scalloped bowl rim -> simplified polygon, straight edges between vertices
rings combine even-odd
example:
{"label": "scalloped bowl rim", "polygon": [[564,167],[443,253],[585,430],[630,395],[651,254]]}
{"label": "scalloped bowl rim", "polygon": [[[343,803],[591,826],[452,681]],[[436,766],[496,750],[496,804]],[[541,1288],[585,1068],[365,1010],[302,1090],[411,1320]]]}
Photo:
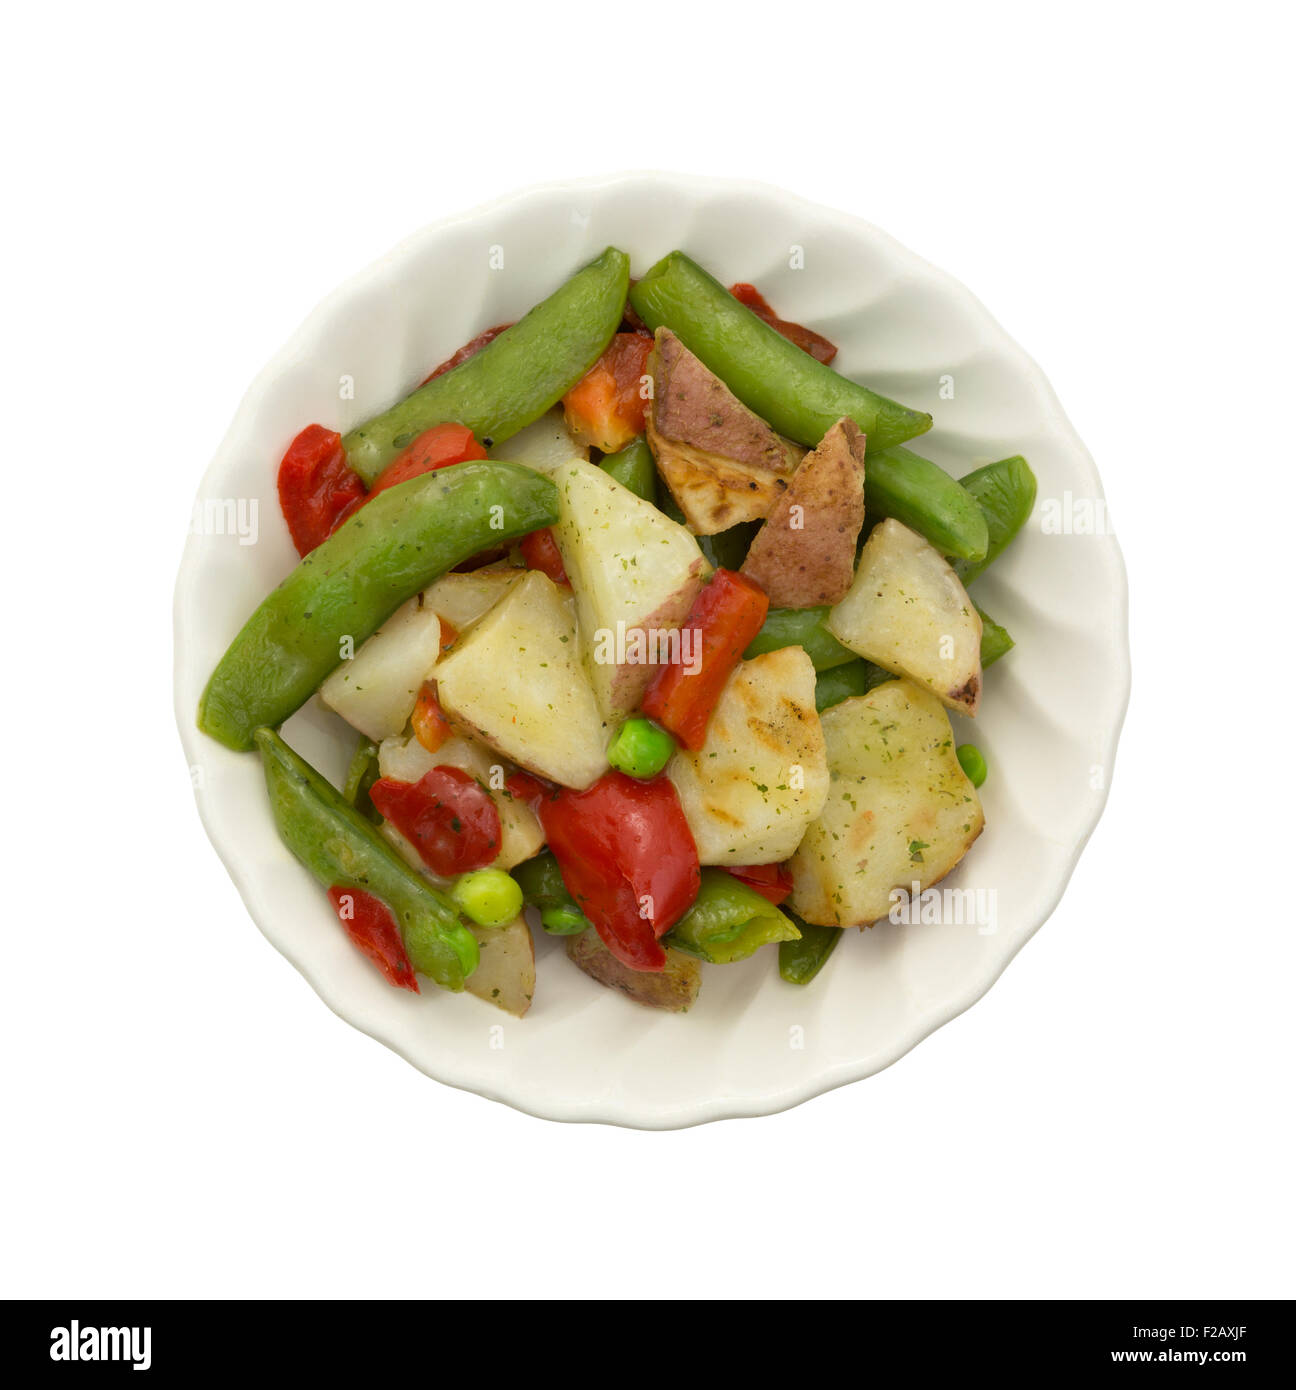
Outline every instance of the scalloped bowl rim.
{"label": "scalloped bowl rim", "polygon": [[[845,1060],[755,1098],[720,1095],[647,1110],[624,1098],[605,1098],[595,1107],[518,1094],[508,1088],[457,1078],[452,1056],[435,1069],[407,1048],[382,1016],[366,1010],[325,983],[312,960],[289,948],[275,909],[252,866],[244,863],[224,841],[204,795],[194,795],[202,824],[254,922],[271,943],[284,954],[335,1014],[392,1050],[433,1079],[540,1118],[576,1123],[607,1123],[637,1129],[676,1129],[723,1119],[753,1118],[778,1112],[886,1069],[929,1035],[979,1001],[1056,908],[1106,804],[1111,781],[1108,776],[1045,906],[1014,943],[966,986],[958,998],[921,1012],[892,1044],[867,1057]],[[1086,471],[1096,497],[1102,496],[1099,473],[1043,372],[963,284],[866,220],[759,181],[715,178],[664,171],[642,170],[587,178],[550,181],[515,190],[470,209],[440,218],[406,237],[322,299],[252,381],[200,482],[199,495],[224,470],[232,441],[242,424],[257,414],[268,391],[290,364],[308,354],[319,339],[319,327],[334,316],[339,305],[362,295],[411,256],[454,229],[487,220],[520,203],[603,193],[636,196],[651,191],[699,201],[718,192],[755,201],[772,199],[838,231],[869,240],[968,308],[980,322],[984,342],[992,342],[1033,385],[1052,429]],[[199,601],[192,584],[197,564],[194,536],[187,540],[177,580],[174,603],[175,714],[189,766],[199,764],[205,745],[180,686],[186,667],[186,617]],[[1112,674],[1118,684],[1116,715],[1105,732],[1105,766],[1112,768],[1129,698],[1131,675],[1128,648],[1128,582],[1116,537],[1101,537],[1115,566],[1114,592],[1120,665]]]}

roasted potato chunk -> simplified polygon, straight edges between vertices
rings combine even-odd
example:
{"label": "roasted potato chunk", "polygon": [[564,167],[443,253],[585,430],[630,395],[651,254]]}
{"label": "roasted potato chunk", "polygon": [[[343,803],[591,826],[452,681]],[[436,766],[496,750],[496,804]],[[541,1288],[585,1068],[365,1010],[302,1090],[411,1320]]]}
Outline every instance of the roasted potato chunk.
{"label": "roasted potato chunk", "polygon": [[779,434],[746,407],[669,329],[658,329],[647,369],[653,381],[653,399],[646,417],[646,434],[661,474],[695,535],[713,534],[740,523],[765,517],[783,492],[805,451]]}
{"label": "roasted potato chunk", "polygon": [[452,724],[524,768],[566,786],[585,788],[607,770],[606,749],[609,735],[580,656],[577,628],[570,601],[545,574],[530,570],[455,645],[436,667],[437,698]]}
{"label": "roasted potato chunk", "polygon": [[676,1012],[686,1012],[695,1001],[701,985],[701,969],[697,960],[674,948],[666,948],[666,966],[659,972],[634,971],[622,963],[606,947],[592,928],[577,935],[567,937],[566,954],[579,968],[603,985],[619,990],[640,1005]]}
{"label": "roasted potato chunk", "polygon": [[864,521],[865,435],[851,419],[843,417],[828,431],[816,449],[806,455],[752,543],[741,570],[762,586],[774,608],[801,608],[836,604],[848,593],[853,577],[857,541]]}
{"label": "roasted potato chunk", "polygon": [[560,520],[552,530],[575,595],[584,657],[588,675],[605,718],[614,723],[637,707],[659,664],[669,657],[669,638],[683,623],[708,571],[706,560],[690,532],[596,466],[579,462],[562,466],[552,476],[559,489]]}
{"label": "roasted potato chunk", "polygon": [[831,780],[823,810],[807,831],[789,865],[794,885],[788,905],[808,923],[832,926],[866,926],[889,914],[893,889],[926,888],[943,878],[959,861],[984,827],[984,817],[977,793],[958,762],[949,717],[933,695],[906,681],[896,680],[825,710],[821,716]]}
{"label": "roasted potato chunk", "polygon": [[781,862],[792,854],[807,827],[821,811],[828,788],[827,759],[822,731],[815,707],[816,676],[811,660],[800,647],[790,646],[741,662],[731,675],[712,714],[703,747],[695,753],[679,748],[665,770],[676,788],[703,865],[739,865]]}
{"label": "roasted potato chunk", "polygon": [[853,584],[844,599],[831,610],[825,624],[839,641],[870,661],[931,691],[946,705],[970,716],[976,714],[982,685],[981,652],[982,620],[947,560],[928,541],[890,517],[874,528],[863,549]]}
{"label": "roasted potato chunk", "polygon": [[533,937],[524,916],[520,915],[501,928],[484,928],[470,922],[466,923],[479,945],[479,963],[475,972],[466,979],[465,988],[468,992],[516,1017],[523,1017],[529,1008],[535,992],[536,976]]}

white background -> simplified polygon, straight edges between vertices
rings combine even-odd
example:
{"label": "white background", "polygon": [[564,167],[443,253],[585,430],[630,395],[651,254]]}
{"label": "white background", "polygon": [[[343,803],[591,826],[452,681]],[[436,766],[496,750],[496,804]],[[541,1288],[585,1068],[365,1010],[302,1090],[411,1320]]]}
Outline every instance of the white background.
{"label": "white background", "polygon": [[[6,906],[0,992],[0,1293],[11,1296],[1291,1296],[1293,912],[1287,882],[1292,826],[1292,387],[1291,46],[1274,6],[910,6],[474,5],[47,6],[8,21],[3,104],[5,477]],[[170,592],[198,480],[249,380],[322,295],[420,224],[528,183],[632,166],[756,177],[867,217],[967,283],[1044,368],[1099,464],[1130,572],[1135,685],[1109,806],[1060,908],[985,999],[885,1073],[779,1116],[659,1135],[544,1123],[437,1085],[334,1017],[256,931],[199,827],[170,708]]]}

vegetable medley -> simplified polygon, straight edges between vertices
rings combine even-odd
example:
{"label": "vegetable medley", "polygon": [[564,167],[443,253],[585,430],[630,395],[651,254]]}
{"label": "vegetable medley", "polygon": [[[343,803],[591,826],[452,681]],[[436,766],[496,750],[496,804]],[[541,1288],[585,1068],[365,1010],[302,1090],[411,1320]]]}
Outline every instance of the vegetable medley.
{"label": "vegetable medley", "polygon": [[[887,917],[896,889],[927,889],[956,866],[981,832],[986,759],[971,743],[956,747],[948,711],[976,716],[986,670],[1013,642],[966,594],[1029,517],[1037,485],[1026,460],[1014,455],[955,479],[905,446],[933,420],[833,371],[834,345],[812,329],[780,319],[753,285],[724,285],[678,250],[631,282],[627,256],[611,247],[516,323],[494,326],[458,350],[408,397],[345,435],[312,423],[292,441],[278,469],[279,502],[301,562],[247,620],[212,675],[199,707],[199,727],[231,749],[259,752],[275,821],[285,844],[324,887],[348,936],[393,986],[463,990],[521,1017],[537,985],[531,924],[566,940],[567,958],[593,979],[649,1006],[682,1012],[699,994],[702,962],[723,966],[775,944],[781,978],[800,987],[814,979],[846,929]],[[345,786],[337,789],[286,744],[277,728],[316,694],[359,735]]]}

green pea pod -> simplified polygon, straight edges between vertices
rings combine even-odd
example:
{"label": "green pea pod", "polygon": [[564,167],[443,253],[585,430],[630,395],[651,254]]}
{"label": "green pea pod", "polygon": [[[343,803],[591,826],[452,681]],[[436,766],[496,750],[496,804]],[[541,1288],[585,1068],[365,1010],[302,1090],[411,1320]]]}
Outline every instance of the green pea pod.
{"label": "green pea pod", "polygon": [[643,500],[657,504],[657,477],[654,459],[647,441],[641,436],[633,441],[618,453],[606,456],[599,466],[617,481]]}
{"label": "green pea pod", "polygon": [[801,646],[810,657],[817,671],[825,671],[857,660],[856,654],[839,642],[826,628],[823,621],[831,609],[825,606],[802,609],[770,609],[760,630],[744,653],[745,659],[794,644]]}
{"label": "green pea pod", "polygon": [[841,928],[807,924],[793,913],[788,913],[800,930],[799,939],[781,943],[779,947],[779,974],[785,981],[798,985],[807,985],[814,979],[837,946],[844,934]]}
{"label": "green pea pod", "polygon": [[894,678],[891,673],[862,658],[857,658],[849,663],[821,672],[816,679],[816,708],[820,712],[851,697],[865,694],[876,686]]}
{"label": "green pea pod", "polygon": [[348,771],[342,793],[345,801],[368,819],[376,823],[382,819],[369,796],[370,789],[379,778],[378,751],[376,744],[362,735],[357,744]]}
{"label": "green pea pod", "polygon": [[722,869],[702,869],[699,892],[694,904],[663,940],[663,945],[677,948],[711,963],[731,963],[749,956],[765,944],[796,940],[797,928],[787,916],[762,895]]}
{"label": "green pea pod", "polygon": [[534,858],[516,866],[511,871],[512,877],[521,889],[526,903],[542,910],[542,924],[547,932],[556,935],[572,935],[584,930],[591,925],[577,905],[565,885],[556,859],[552,852],[545,850]]}
{"label": "green pea pod", "polygon": [[452,904],[408,865],[370,822],[360,815],[326,779],[300,757],[270,728],[257,728],[253,739],[261,755],[273,815],[283,842],[323,886],[365,891],[382,900],[394,914],[413,967],[446,989],[458,992],[478,965],[477,940],[462,923]]}
{"label": "green pea pod", "polygon": [[944,555],[975,561],[988,553],[989,537],[986,519],[976,500],[957,482],[935,464],[905,448],[892,448],[880,453],[868,452],[865,467],[866,513],[871,521],[890,516],[927,538]]}
{"label": "green pea pod", "polygon": [[741,401],[785,436],[813,448],[837,420],[848,415],[866,433],[869,452],[904,442],[931,428],[931,415],[906,407],[848,379],[820,363],[760,319],[702,267],[678,250],[656,263],[630,290],[630,303],[651,330],[666,325]]}
{"label": "green pea pod", "polygon": [[977,608],[982,620],[983,628],[980,652],[983,670],[1005,655],[1015,644],[1009,633],[982,610]]}
{"label": "green pea pod", "polygon": [[390,409],[351,431],[342,441],[349,463],[369,485],[407,445],[426,429],[450,421],[466,425],[485,444],[501,442],[551,409],[593,366],[614,336],[624,312],[630,262],[624,252],[610,247],[479,352],[454,369],[426,383]]}
{"label": "green pea pod", "polygon": [[960,484],[978,503],[987,525],[988,543],[984,557],[979,560],[953,558],[952,565],[965,587],[979,576],[1015,537],[1030,516],[1037,495],[1037,481],[1026,460],[1019,454],[981,467],[960,479]]}
{"label": "green pea pod", "polygon": [[250,617],[217,666],[201,699],[197,722],[205,732],[235,750],[250,749],[257,726],[278,726],[307,700],[342,659],[345,639],[356,649],[405,601],[469,556],[558,521],[558,489],[547,477],[518,464],[476,460],[425,474],[379,493],[304,559]]}

